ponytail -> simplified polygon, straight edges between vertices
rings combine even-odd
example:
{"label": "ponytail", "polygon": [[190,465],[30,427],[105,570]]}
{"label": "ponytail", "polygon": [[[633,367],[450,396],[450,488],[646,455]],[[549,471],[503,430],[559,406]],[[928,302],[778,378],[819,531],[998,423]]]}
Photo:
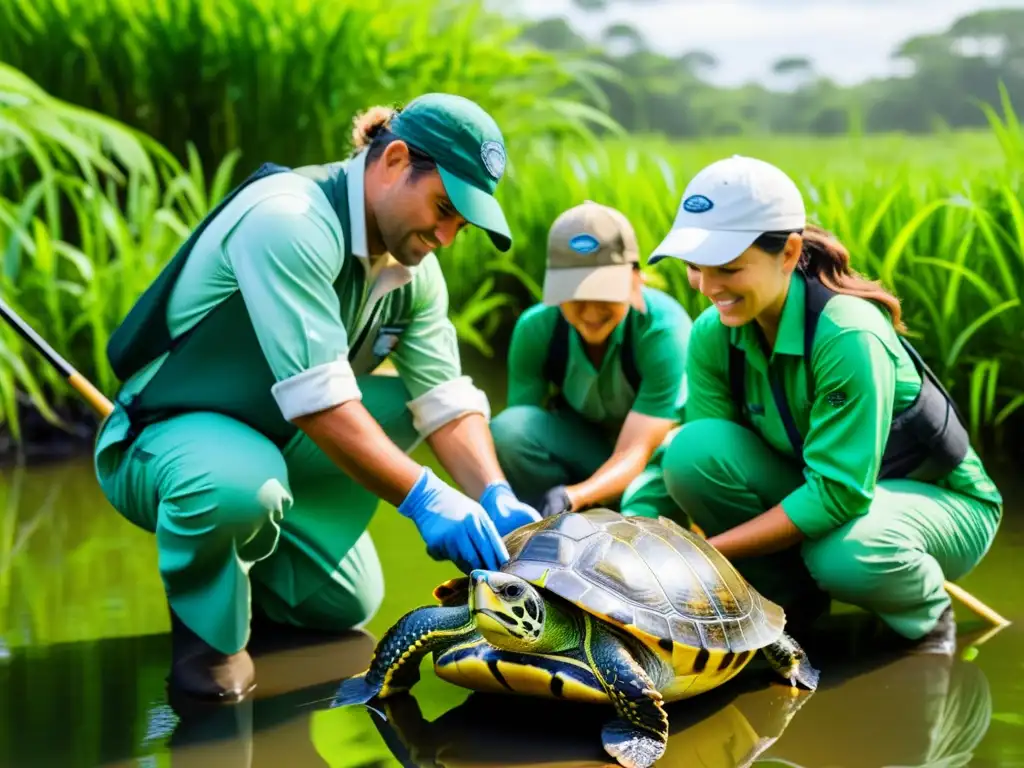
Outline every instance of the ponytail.
{"label": "ponytail", "polygon": [[374,140],[389,130],[391,121],[398,112],[393,109],[382,106],[374,106],[357,115],[353,120],[352,141],[354,151],[358,152],[371,146]]}
{"label": "ponytail", "polygon": [[833,234],[819,227],[808,224],[802,234],[803,242],[802,251],[798,266],[808,276],[816,277],[822,284],[834,291],[859,297],[879,303],[887,309],[896,330],[903,334],[908,330],[903,322],[900,301],[877,281],[868,280],[851,268],[849,252]]}
{"label": "ponytail", "polygon": [[[373,106],[360,113],[353,119],[352,142],[353,146],[352,153],[357,154],[363,150],[367,151],[366,161],[368,165],[374,163],[389,144],[397,138],[391,131],[391,123],[400,113],[402,109],[382,106]],[[421,176],[436,170],[436,164],[433,159],[412,145],[408,145],[411,173],[409,177],[410,183]]]}

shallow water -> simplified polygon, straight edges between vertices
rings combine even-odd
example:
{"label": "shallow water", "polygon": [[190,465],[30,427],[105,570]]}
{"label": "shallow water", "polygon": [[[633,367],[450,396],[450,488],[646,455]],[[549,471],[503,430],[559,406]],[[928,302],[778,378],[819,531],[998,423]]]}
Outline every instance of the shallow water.
{"label": "shallow water", "polygon": [[[26,471],[6,469],[0,482],[0,768],[127,766],[331,766],[614,766],[600,746],[601,707],[473,694],[436,679],[426,663],[414,696],[391,705],[386,722],[364,708],[329,708],[338,682],[364,668],[376,639],[407,609],[430,602],[433,586],[458,572],[427,557],[413,525],[384,505],[370,526],[385,570],[387,597],[367,631],[340,638],[257,636],[254,652],[259,685],[254,699],[237,707],[202,710],[168,701],[164,685],[169,653],[168,622],[151,537],[122,520],[103,499],[86,459]],[[753,666],[721,689],[669,707],[673,734],[661,766],[739,767],[762,738],[757,765],[840,766],[1024,766],[1024,611],[1019,578],[1011,575],[1024,557],[1024,486],[1011,470],[997,470],[1009,509],[990,556],[961,584],[1015,623],[975,646],[986,625],[958,604],[962,653],[953,661],[920,656],[891,659],[856,654],[869,625],[863,613],[838,604],[809,649],[823,673],[823,685],[815,694],[791,697],[763,667]],[[415,456],[441,470],[422,448]]]}

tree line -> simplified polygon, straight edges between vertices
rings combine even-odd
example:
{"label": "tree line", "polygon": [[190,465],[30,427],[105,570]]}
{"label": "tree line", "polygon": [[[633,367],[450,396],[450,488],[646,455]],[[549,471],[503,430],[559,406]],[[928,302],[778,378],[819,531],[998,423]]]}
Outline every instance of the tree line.
{"label": "tree line", "polygon": [[[815,70],[813,61],[803,57],[786,57],[774,62],[771,73],[790,87],[777,90],[758,83],[729,88],[712,85],[706,78],[718,64],[713,54],[698,49],[671,56],[652,50],[636,27],[618,22],[605,28],[599,44],[588,42],[564,18],[554,17],[526,23],[521,39],[543,49],[581,59],[603,74],[593,77],[592,89],[605,102],[612,117],[629,131],[658,133],[673,137],[767,133],[844,134],[850,132],[891,132],[926,133],[988,126],[978,102],[999,104],[1001,82],[1014,105],[1024,101],[1024,8],[982,10],[959,18],[942,33],[914,36],[902,42],[892,54],[908,74],[874,79],[852,86],[841,86]],[[607,0],[576,0],[583,10],[599,10]]]}

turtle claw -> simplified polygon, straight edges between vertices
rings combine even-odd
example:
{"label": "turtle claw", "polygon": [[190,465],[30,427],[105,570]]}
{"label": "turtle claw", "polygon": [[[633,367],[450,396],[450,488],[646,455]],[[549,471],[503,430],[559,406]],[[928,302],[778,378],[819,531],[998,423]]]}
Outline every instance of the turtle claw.
{"label": "turtle claw", "polygon": [[363,674],[343,681],[330,708],[342,707],[358,704],[366,704],[379,696],[380,687],[371,685]]}
{"label": "turtle claw", "polygon": [[606,752],[626,768],[648,768],[664,755],[666,745],[665,741],[620,719],[616,719],[606,724],[602,730],[602,740]]}

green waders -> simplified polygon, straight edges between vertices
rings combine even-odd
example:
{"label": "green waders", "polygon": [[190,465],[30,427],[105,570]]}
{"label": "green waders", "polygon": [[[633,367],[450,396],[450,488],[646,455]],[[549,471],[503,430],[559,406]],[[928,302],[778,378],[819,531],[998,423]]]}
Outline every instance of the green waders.
{"label": "green waders", "polygon": [[[159,569],[171,607],[196,634],[217,650],[229,655],[247,646],[251,603],[274,621],[331,630],[358,627],[372,617],[383,599],[383,578],[375,547],[366,529],[380,500],[345,474],[302,432],[280,450],[268,439],[236,419],[210,412],[191,412],[145,426],[124,455],[117,442],[104,449],[102,431],[97,459],[101,489],[128,520],[157,535]],[[397,377],[373,375],[358,378],[364,406],[402,450],[411,451],[420,439],[406,405],[408,390]],[[124,415],[115,411],[112,421]]]}
{"label": "green waders", "polygon": [[[796,605],[819,587],[835,599],[873,612],[899,634],[912,639],[926,635],[951,602],[942,582],[959,578],[977,565],[989,549],[1001,519],[1000,504],[975,498],[935,485],[907,479],[880,480],[868,512],[798,547],[770,555],[738,560],[733,564],[765,596],[785,606]],[[711,537],[743,523],[772,508],[804,482],[799,466],[768,446],[758,435],[735,422],[704,418],[684,425],[664,451],[664,480],[670,497]]]}
{"label": "green waders", "polygon": [[[264,164],[212,210],[134,306],[112,337],[108,350],[114,371],[124,381],[114,410],[98,436],[95,453],[98,480],[112,505],[128,519],[156,535],[159,568],[171,608],[188,630],[225,655],[247,645],[251,603],[273,620],[334,630],[359,626],[374,614],[382,598],[383,583],[376,552],[365,530],[380,500],[348,476],[294,425],[294,418],[358,397],[394,443],[407,453],[431,430],[466,411],[488,413],[486,399],[461,373],[455,330],[447,314],[447,291],[436,257],[430,254],[413,272],[390,257],[375,265],[369,259],[363,203],[365,152],[345,162],[287,172],[283,166]],[[399,377],[371,375],[385,358],[392,360]]]}

